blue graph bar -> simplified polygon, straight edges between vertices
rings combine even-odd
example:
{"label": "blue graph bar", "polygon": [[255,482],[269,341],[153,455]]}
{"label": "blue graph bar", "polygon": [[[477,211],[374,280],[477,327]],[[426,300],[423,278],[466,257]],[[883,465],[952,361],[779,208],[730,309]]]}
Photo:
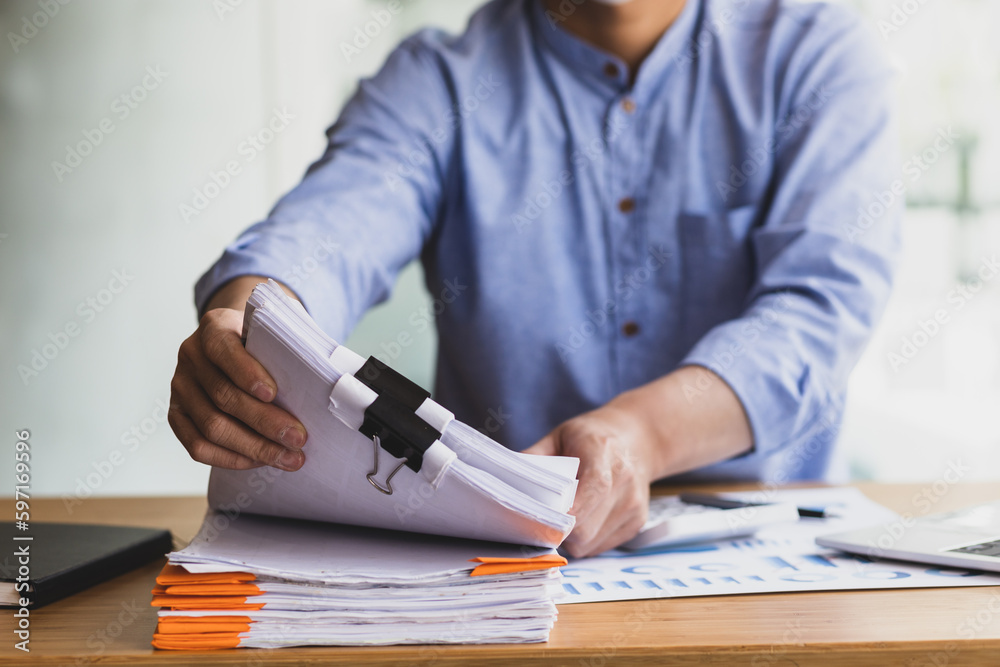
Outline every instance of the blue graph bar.
{"label": "blue graph bar", "polygon": [[838,566],[828,558],[824,556],[816,554],[810,554],[803,556],[803,558],[816,564],[826,567],[836,567]]}

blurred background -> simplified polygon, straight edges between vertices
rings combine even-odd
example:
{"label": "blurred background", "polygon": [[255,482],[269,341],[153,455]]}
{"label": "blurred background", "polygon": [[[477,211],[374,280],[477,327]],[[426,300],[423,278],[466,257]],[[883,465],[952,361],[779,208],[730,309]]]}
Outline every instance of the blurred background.
{"label": "blurred background", "polygon": [[[0,442],[12,452],[17,428],[31,430],[34,494],[62,496],[69,507],[91,495],[201,493],[209,470],[190,460],[164,420],[178,345],[195,327],[192,285],[241,229],[262,218],[280,195],[295,185],[325,146],[324,132],[361,77],[372,74],[402,37],[426,25],[459,32],[481,0],[401,0],[401,10],[383,25],[371,22],[386,0],[169,0],[78,2],[7,0],[0,5],[0,334]],[[965,480],[1000,479],[1000,279],[987,269],[1000,255],[1000,47],[1000,3],[983,0],[938,2],[855,0],[853,4],[889,51],[897,67],[906,197],[905,250],[898,285],[881,325],[852,379],[848,413],[841,437],[855,480],[926,481],[939,479],[952,464],[969,468]],[[425,387],[432,383],[435,335],[412,328],[410,316],[429,305],[418,266],[406,268],[390,301],[372,311],[346,343],[363,355],[378,354]],[[230,179],[211,178],[235,159],[241,172]],[[13,494],[12,475],[5,477],[3,492]],[[367,41],[354,41],[368,25]]]}

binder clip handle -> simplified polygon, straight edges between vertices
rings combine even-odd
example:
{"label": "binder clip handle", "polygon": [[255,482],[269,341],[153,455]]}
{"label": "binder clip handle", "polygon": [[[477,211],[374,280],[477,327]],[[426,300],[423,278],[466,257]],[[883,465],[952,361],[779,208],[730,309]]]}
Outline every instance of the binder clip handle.
{"label": "binder clip handle", "polygon": [[373,468],[365,477],[377,490],[386,495],[392,495],[393,491],[391,484],[391,480],[396,474],[407,462],[406,458],[398,464],[388,476],[385,481],[385,486],[380,485],[375,478],[378,472],[378,459],[380,444],[380,439],[378,435],[372,436],[373,448]]}

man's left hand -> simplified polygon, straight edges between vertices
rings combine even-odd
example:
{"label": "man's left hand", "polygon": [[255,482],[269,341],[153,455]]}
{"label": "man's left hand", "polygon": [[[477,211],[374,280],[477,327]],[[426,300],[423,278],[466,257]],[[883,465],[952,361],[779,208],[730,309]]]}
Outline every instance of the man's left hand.
{"label": "man's left hand", "polygon": [[576,499],[570,511],[577,519],[576,527],[563,545],[573,557],[591,556],[622,544],[635,536],[646,521],[651,483],[661,478],[721,461],[751,451],[753,439],[749,421],[737,396],[719,376],[703,366],[686,366],[648,384],[621,394],[605,405],[564,422],[525,452],[533,454],[574,456],[580,458],[579,483]]}
{"label": "man's left hand", "polygon": [[579,483],[576,499],[570,512],[578,518],[576,526],[563,545],[575,557],[595,555],[618,545],[634,536],[645,522],[648,511],[650,482],[654,479],[652,456],[655,445],[650,433],[643,433],[642,423],[625,409],[610,404],[566,421],[525,452],[533,454],[572,456],[580,458]]}

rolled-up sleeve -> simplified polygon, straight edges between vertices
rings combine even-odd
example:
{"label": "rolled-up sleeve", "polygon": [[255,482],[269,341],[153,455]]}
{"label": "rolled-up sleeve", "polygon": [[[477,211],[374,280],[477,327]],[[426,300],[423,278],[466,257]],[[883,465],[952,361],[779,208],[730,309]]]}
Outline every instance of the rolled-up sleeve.
{"label": "rolled-up sleeve", "polygon": [[376,76],[363,81],[335,124],[328,131],[328,146],[323,157],[310,167],[301,183],[278,202],[266,220],[247,229],[197,283],[194,295],[199,314],[215,291],[226,282],[241,275],[260,275],[275,278],[293,289],[327,333],[342,340],[368,307],[387,298],[399,269],[418,256],[437,219],[442,197],[442,182],[454,136],[450,100],[444,74],[432,51],[413,37],[396,49]]}
{"label": "rolled-up sleeve", "polygon": [[[839,423],[844,403],[848,375],[856,363],[889,296],[898,248],[903,192],[892,114],[892,69],[868,32],[855,23],[828,35],[785,87],[787,100],[778,102],[783,112],[775,127],[775,167],[773,197],[751,239],[756,276],[742,316],[719,324],[701,338],[682,363],[707,367],[719,375],[739,397],[751,424],[755,448],[742,459],[768,457],[787,447],[800,447],[820,429]],[[798,467],[822,470],[824,461]]]}

